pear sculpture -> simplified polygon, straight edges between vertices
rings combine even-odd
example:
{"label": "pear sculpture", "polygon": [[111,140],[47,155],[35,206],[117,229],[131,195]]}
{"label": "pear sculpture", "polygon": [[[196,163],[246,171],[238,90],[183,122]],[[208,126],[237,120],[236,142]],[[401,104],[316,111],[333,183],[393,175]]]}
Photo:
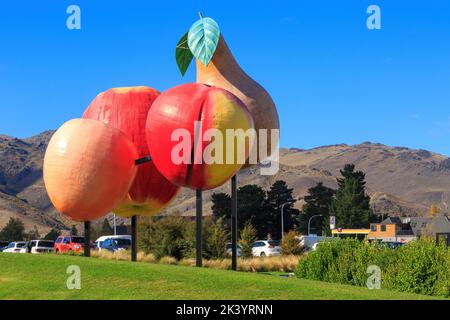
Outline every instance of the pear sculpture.
{"label": "pear sculpture", "polygon": [[[259,146],[265,142],[259,139],[267,139],[267,156],[270,156],[277,146],[272,144],[271,137],[271,130],[279,129],[279,119],[275,104],[267,91],[259,84],[248,75],[245,72],[239,65],[227,45],[223,36],[221,34],[217,46],[211,61],[206,65],[198,59],[196,60],[197,76],[197,82],[226,89],[239,98],[247,107],[254,120],[255,128],[258,134],[257,142]],[[267,135],[261,135],[260,129],[267,129]],[[258,149],[258,162],[265,159],[259,159],[260,154]]]}

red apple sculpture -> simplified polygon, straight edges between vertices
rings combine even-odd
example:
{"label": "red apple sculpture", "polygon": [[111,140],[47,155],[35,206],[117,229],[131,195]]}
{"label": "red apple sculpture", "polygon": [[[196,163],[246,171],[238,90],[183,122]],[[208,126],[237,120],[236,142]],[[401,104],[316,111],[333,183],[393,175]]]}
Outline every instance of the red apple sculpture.
{"label": "red apple sculpture", "polygon": [[[168,180],[177,185],[199,190],[211,189],[221,185],[234,175],[244,164],[248,157],[251,145],[248,139],[243,140],[244,146],[238,145],[239,141],[227,141],[226,134],[227,129],[242,129],[244,132],[254,128],[253,120],[245,105],[236,96],[224,89],[194,83],[177,86],[164,92],[156,99],[149,112],[146,127],[146,133],[149,149],[154,163],[157,168]],[[213,163],[207,163],[204,158],[205,153],[213,141],[219,137],[212,139],[207,138],[211,133],[211,129],[222,135],[222,143],[217,143],[214,153],[221,160]],[[233,161],[228,161],[227,152],[233,152]],[[197,121],[201,121],[201,127],[195,125]],[[239,159],[244,159],[244,163],[240,163]],[[226,147],[231,142],[231,148]]]}
{"label": "red apple sculpture", "polygon": [[132,142],[120,130],[96,120],[84,119],[74,119],[63,124],[53,135],[48,145],[44,158],[43,175],[46,189],[50,199],[57,210],[76,221],[89,221],[97,219],[108,213],[120,203],[126,195],[136,175],[136,168],[135,161],[139,155]]}
{"label": "red apple sculpture", "polygon": [[[147,116],[152,104],[159,94],[157,90],[143,86],[141,87],[134,87],[114,88],[99,94],[92,102],[84,113],[83,118],[87,118],[100,120],[119,129],[127,135],[137,148],[139,158],[150,155],[147,144],[145,132],[145,127]],[[178,191],[179,187],[171,183],[159,173],[152,161],[138,165],[136,177],[126,197],[113,211],[118,214],[125,217],[130,217],[134,215],[152,215],[156,214],[174,198]]]}

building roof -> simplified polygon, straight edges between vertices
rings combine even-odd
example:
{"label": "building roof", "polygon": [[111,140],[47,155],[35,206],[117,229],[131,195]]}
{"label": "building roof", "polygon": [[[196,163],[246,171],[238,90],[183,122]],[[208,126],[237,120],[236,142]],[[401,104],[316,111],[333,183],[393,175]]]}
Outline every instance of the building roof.
{"label": "building roof", "polygon": [[400,225],[409,224],[410,227],[415,236],[420,236],[429,230],[432,234],[441,233],[450,233],[450,221],[448,216],[441,215],[433,218],[431,217],[389,217],[380,223],[383,224],[393,224]]}
{"label": "building roof", "polygon": [[402,224],[402,218],[398,217],[389,217],[387,218],[380,223],[383,224],[395,224],[399,225],[397,224]]}

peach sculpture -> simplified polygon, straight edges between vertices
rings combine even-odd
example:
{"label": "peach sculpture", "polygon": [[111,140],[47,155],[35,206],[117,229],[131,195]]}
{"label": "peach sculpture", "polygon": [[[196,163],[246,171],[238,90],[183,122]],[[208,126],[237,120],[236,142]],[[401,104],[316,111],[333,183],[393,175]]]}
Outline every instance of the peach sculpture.
{"label": "peach sculpture", "polygon": [[125,197],[136,175],[136,168],[135,161],[139,155],[133,144],[122,131],[96,120],[84,119],[74,119],[63,124],[53,135],[48,145],[44,159],[43,176],[46,189],[51,201],[57,210],[76,221],[89,221],[97,219],[114,209]]}

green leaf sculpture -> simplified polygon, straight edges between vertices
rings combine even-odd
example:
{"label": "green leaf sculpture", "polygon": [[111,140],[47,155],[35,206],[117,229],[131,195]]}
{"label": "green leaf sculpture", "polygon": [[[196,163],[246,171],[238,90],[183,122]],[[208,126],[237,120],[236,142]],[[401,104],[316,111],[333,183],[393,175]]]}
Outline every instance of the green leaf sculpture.
{"label": "green leaf sculpture", "polygon": [[184,76],[193,58],[193,55],[188,46],[188,33],[187,31],[179,41],[176,47],[176,59],[178,67],[182,75],[183,76]]}
{"label": "green leaf sculpture", "polygon": [[213,19],[209,18],[203,18],[203,17],[193,24],[190,29],[188,33],[188,45],[193,55],[206,66],[208,65],[212,58],[216,50],[219,41],[220,35],[220,30],[218,25]]}

